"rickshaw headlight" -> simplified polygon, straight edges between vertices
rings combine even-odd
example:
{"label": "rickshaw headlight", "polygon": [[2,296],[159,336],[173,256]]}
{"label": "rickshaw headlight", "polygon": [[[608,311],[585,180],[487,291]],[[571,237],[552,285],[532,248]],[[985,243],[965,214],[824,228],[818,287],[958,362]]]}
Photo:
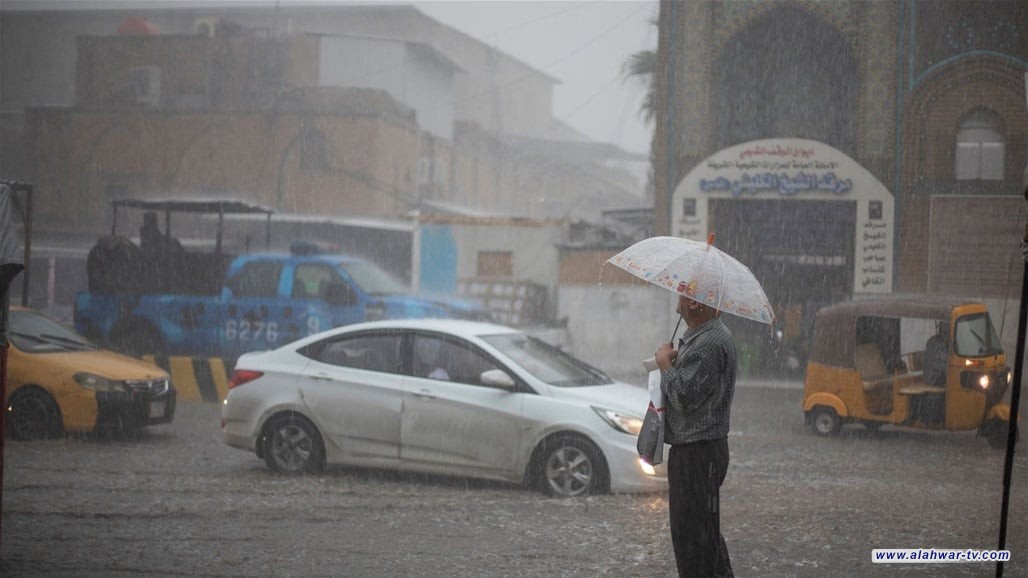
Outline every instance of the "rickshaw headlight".
{"label": "rickshaw headlight", "polygon": [[988,389],[991,384],[991,380],[988,374],[986,373],[970,371],[961,372],[961,384],[964,388],[973,389],[978,389],[984,391]]}
{"label": "rickshaw headlight", "polygon": [[1006,374],[1005,373],[1006,380],[1006,384],[1008,385],[1012,384],[1013,380],[1013,373],[1012,369],[1008,368]]}

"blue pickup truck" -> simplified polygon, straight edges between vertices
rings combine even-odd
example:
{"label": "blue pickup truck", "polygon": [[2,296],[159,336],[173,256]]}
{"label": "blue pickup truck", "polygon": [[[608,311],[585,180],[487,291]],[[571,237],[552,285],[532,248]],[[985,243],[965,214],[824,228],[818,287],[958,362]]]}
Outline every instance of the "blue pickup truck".
{"label": "blue pickup truck", "polygon": [[[277,347],[298,338],[338,326],[367,320],[434,317],[488,319],[490,315],[478,303],[451,296],[434,297],[411,294],[407,287],[370,261],[341,255],[320,253],[309,244],[301,244],[288,254],[266,253],[242,255],[227,260],[219,255],[193,256],[166,241],[155,248],[135,248],[130,240],[112,235],[93,248],[97,263],[87,263],[91,290],[77,293],[74,318],[76,329],[93,340],[130,354],[213,356],[233,359],[246,352]],[[125,278],[136,278],[138,282],[125,282]],[[220,284],[212,284],[211,278],[220,279]]]}

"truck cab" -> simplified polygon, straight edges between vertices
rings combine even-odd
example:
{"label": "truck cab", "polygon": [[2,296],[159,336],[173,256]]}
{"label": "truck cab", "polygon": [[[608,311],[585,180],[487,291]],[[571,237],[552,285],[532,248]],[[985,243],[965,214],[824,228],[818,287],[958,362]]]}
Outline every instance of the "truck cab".
{"label": "truck cab", "polygon": [[260,254],[238,257],[229,268],[220,299],[228,307],[223,311],[220,341],[225,354],[233,357],[245,351],[272,348],[305,336],[332,328],[362,321],[404,318],[456,318],[486,320],[490,317],[476,302],[448,296],[436,298],[411,294],[408,287],[371,262],[346,255],[313,253],[295,247],[291,255]]}

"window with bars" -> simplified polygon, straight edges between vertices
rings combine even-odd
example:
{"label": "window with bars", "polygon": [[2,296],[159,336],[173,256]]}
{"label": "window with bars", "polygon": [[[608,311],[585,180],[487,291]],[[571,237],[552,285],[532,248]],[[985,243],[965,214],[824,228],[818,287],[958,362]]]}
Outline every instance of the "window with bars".
{"label": "window with bars", "polygon": [[1003,136],[1000,130],[1001,124],[999,115],[989,109],[977,109],[964,118],[958,130],[955,155],[955,178],[960,181],[973,180],[1000,180],[1004,179],[1005,145]]}

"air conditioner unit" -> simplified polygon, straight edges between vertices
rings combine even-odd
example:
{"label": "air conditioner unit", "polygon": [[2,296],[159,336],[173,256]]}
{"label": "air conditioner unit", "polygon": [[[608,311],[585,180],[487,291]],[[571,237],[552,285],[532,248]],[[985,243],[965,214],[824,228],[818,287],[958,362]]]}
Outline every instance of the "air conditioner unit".
{"label": "air conditioner unit", "polygon": [[194,34],[203,36],[214,37],[216,34],[221,19],[214,17],[195,18],[193,28]]}
{"label": "air conditioner unit", "polygon": [[129,84],[131,92],[136,102],[148,106],[154,107],[160,105],[161,93],[161,84],[162,72],[160,66],[148,65],[144,66],[131,67],[128,71]]}

